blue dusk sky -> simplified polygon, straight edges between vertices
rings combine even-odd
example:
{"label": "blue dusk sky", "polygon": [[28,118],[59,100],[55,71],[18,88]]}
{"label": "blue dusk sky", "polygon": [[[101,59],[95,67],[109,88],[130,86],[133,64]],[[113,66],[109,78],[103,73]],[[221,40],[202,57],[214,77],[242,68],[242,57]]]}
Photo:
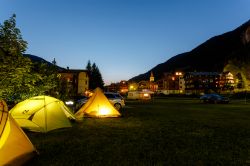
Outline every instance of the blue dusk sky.
{"label": "blue dusk sky", "polygon": [[123,80],[127,80],[135,76],[146,72],[158,64],[163,62],[176,55],[191,50],[212,37],[233,30],[250,19],[250,0],[160,0],[0,0],[0,20],[1,24],[15,13],[16,15],[17,26],[21,31],[24,40],[28,41],[28,48],[26,53],[39,56],[50,62],[55,58],[58,65],[66,68],[67,66],[72,69],[85,69],[88,60],[96,63],[100,70],[106,84]]}

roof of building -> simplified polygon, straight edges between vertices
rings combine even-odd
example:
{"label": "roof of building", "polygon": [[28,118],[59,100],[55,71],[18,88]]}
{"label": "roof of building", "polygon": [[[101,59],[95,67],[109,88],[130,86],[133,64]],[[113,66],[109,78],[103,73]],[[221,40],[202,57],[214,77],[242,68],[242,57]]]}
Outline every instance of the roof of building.
{"label": "roof of building", "polygon": [[87,70],[79,69],[63,69],[65,70],[61,70],[60,73],[74,73],[87,72]]}

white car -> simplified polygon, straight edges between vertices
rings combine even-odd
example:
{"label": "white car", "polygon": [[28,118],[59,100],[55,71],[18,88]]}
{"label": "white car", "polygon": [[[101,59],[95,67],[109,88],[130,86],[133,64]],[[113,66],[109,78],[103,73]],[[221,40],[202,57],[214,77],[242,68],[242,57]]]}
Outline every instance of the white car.
{"label": "white car", "polygon": [[125,101],[123,97],[118,93],[110,92],[106,92],[103,94],[107,97],[111,104],[113,104],[116,109],[119,110],[125,106]]}
{"label": "white car", "polygon": [[81,108],[81,106],[87,102],[88,98],[89,97],[83,96],[77,96],[73,97],[65,101],[65,104],[69,107],[75,112],[76,111],[80,108]]}
{"label": "white car", "polygon": [[[125,106],[125,102],[123,97],[118,93],[109,92],[105,92],[104,94],[112,105],[118,110],[119,110]],[[74,111],[76,111],[80,108],[87,102],[89,98],[85,97],[86,96],[81,96],[80,98],[78,97],[77,99],[73,100],[68,100],[65,102],[67,106],[75,108],[74,109]]]}

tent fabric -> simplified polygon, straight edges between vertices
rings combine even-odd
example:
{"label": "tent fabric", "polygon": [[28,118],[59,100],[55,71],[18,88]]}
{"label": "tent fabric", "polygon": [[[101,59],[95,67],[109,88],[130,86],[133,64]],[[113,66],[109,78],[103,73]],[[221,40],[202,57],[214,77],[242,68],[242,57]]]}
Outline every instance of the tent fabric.
{"label": "tent fabric", "polygon": [[[8,110],[4,109],[0,109],[0,165],[10,165],[16,166],[21,165],[23,164],[36,155],[37,155],[37,151],[36,150],[26,135],[11,116],[8,111]],[[5,102],[3,104],[7,106]],[[3,101],[0,101],[1,102],[3,103]]]}
{"label": "tent fabric", "polygon": [[81,120],[84,116],[87,117],[119,117],[120,115],[120,114],[109,101],[100,88],[96,88],[93,95],[92,96],[87,102],[87,103],[82,106],[75,114],[77,120]]}
{"label": "tent fabric", "polygon": [[71,127],[71,123],[70,123],[69,119],[75,119],[74,115],[71,112],[64,104],[63,102],[55,98],[48,96],[37,96],[23,101],[19,103],[10,110],[10,112],[13,117],[22,128],[25,128],[32,131],[41,132],[47,132],[55,129],[62,128]]}

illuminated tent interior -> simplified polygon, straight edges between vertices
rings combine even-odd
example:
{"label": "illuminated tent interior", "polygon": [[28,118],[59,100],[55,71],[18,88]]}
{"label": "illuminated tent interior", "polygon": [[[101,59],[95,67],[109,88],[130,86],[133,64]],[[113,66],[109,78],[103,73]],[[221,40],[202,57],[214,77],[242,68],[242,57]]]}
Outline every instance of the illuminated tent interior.
{"label": "illuminated tent interior", "polygon": [[26,135],[11,116],[8,111],[7,106],[5,102],[1,102],[5,104],[5,109],[0,109],[0,165],[5,165],[16,166],[24,164],[26,162],[36,155],[37,155],[37,153],[34,147]]}
{"label": "illuminated tent interior", "polygon": [[74,115],[71,112],[65,104],[61,101],[55,98],[47,96],[37,96],[23,101],[19,103],[14,107],[10,110],[10,112],[13,117],[21,127],[32,131],[41,132],[47,132],[55,129],[62,128],[71,127],[71,123],[70,123],[69,119],[75,119]]}
{"label": "illuminated tent interior", "polygon": [[93,95],[92,96],[88,101],[88,102],[81,107],[75,114],[77,120],[81,120],[84,116],[89,117],[119,117],[120,115],[120,114],[109,101],[100,88],[96,88]]}

